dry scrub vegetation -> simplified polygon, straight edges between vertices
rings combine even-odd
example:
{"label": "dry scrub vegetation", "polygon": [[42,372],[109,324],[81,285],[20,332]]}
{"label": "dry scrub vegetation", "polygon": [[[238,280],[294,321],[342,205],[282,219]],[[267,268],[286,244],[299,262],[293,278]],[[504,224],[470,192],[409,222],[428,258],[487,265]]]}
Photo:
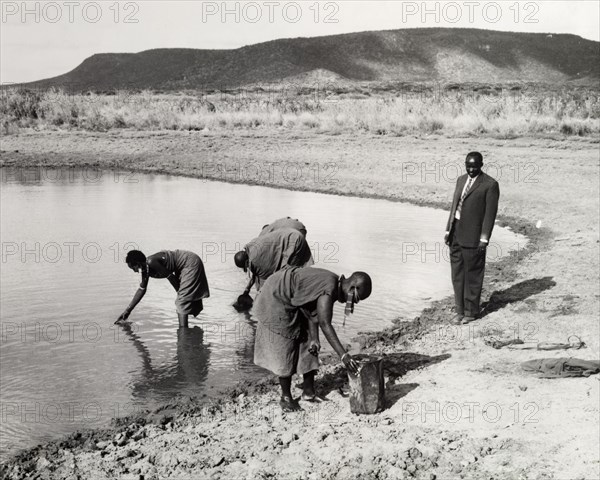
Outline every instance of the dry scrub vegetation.
{"label": "dry scrub vegetation", "polygon": [[303,129],[332,134],[360,132],[382,135],[395,135],[441,133],[450,136],[488,134],[507,138],[540,134],[591,135],[600,133],[600,98],[597,91],[583,88],[556,90],[535,88],[505,87],[466,88],[455,85],[441,89],[429,88],[418,91],[371,90],[362,87],[344,88],[330,91],[303,89],[295,91],[254,89],[212,93],[159,93],[147,91],[70,94],[60,89],[42,91],[8,88],[1,91],[0,118],[4,134],[16,133],[22,128],[45,129],[78,129],[94,131],[107,131],[112,129],[165,130]]}

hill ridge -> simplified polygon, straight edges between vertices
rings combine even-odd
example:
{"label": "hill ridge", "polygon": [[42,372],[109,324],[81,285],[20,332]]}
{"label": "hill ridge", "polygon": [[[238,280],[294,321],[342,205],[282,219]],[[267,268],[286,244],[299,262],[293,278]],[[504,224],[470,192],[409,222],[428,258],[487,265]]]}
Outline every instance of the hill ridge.
{"label": "hill ridge", "polygon": [[536,83],[597,82],[600,78],[600,43],[570,34],[506,32],[482,29],[433,27],[425,28],[370,31],[315,37],[284,38],[228,49],[157,48],[134,53],[97,53],[85,59],[79,66],[63,75],[26,84],[35,87],[69,86],[75,89],[102,89],[131,88],[172,90],[202,88],[231,88],[260,83],[275,83],[287,78],[310,79],[319,78],[318,72],[329,71],[332,78],[341,78],[351,82],[437,82]]}

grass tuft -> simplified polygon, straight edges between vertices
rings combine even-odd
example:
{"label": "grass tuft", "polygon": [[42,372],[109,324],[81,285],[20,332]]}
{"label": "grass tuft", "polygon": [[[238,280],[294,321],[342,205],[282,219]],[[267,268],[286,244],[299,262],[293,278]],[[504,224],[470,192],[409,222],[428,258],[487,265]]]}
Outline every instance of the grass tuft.
{"label": "grass tuft", "polygon": [[77,129],[103,132],[114,129],[199,131],[204,130],[264,129],[306,129],[333,134],[364,132],[375,135],[440,134],[451,135],[478,135],[487,133],[504,138],[554,133],[572,136],[591,136],[600,133],[600,100],[597,92],[592,90],[570,90],[543,91],[527,94],[517,90],[486,87],[467,94],[459,87],[436,93],[425,89],[415,89],[407,91],[369,91],[361,87],[356,91],[349,87],[337,93],[332,91],[293,93],[283,91],[263,93],[216,92],[209,95],[186,92],[178,93],[154,93],[150,91],[68,94],[58,88],[40,92],[25,89],[9,88],[1,90],[0,121],[5,134],[24,128],[49,129]]}

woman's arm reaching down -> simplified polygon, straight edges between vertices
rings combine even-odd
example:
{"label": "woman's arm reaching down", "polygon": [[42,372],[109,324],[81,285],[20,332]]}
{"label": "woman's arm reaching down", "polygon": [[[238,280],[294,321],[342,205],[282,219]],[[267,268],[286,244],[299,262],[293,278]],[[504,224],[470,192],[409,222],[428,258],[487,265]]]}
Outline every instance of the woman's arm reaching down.
{"label": "woman's arm reaching down", "polygon": [[358,371],[358,365],[351,355],[346,352],[339,339],[331,323],[333,314],[333,299],[328,295],[321,295],[317,302],[317,312],[319,325],[328,341],[341,360],[349,371],[355,375]]}
{"label": "woman's arm reaching down", "polygon": [[308,319],[309,341],[309,346],[308,351],[313,355],[317,355],[321,348],[319,336],[318,320],[316,322],[309,318]]}
{"label": "woman's arm reaching down", "polygon": [[127,320],[130,314],[144,296],[146,292],[149,279],[148,270],[147,268],[142,271],[142,277],[141,282],[132,300],[124,312],[120,315],[115,323],[122,321]]}
{"label": "woman's arm reaching down", "polygon": [[245,291],[244,289],[243,295],[248,295],[251,289],[255,283],[256,281],[256,275],[252,273],[249,281],[247,285]]}

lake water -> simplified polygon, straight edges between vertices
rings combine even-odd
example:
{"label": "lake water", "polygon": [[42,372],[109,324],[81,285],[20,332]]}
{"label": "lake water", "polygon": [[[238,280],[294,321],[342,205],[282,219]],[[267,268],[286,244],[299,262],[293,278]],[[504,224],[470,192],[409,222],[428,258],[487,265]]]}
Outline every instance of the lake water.
{"label": "lake water", "polygon": [[[429,301],[451,294],[450,271],[447,251],[442,242],[447,212],[393,202],[221,183],[179,177],[86,170],[1,169],[1,339],[0,346],[1,412],[0,450],[4,456],[83,427],[102,427],[112,418],[161,403],[179,395],[210,396],[239,380],[263,377],[267,372],[253,365],[254,322],[250,314],[237,313],[231,306],[248,280],[233,263],[233,254],[258,234],[263,225],[287,215],[305,222],[316,265],[345,275],[357,270],[368,271],[373,280],[373,296],[358,305],[349,322],[342,328],[343,304],[335,305],[334,326],[345,344],[360,331],[382,329],[398,316],[414,317]],[[205,263],[211,294],[198,318],[190,317],[190,326],[202,326],[178,333],[174,302],[176,294],[166,280],[150,280],[147,295],[132,313],[129,326],[112,325],[135,293],[140,278],[123,263],[127,249],[139,248],[148,255],[163,249],[186,249],[198,253]],[[524,246],[524,238],[497,227],[487,258],[492,261],[512,249]],[[330,348],[321,335],[324,349]]]}

